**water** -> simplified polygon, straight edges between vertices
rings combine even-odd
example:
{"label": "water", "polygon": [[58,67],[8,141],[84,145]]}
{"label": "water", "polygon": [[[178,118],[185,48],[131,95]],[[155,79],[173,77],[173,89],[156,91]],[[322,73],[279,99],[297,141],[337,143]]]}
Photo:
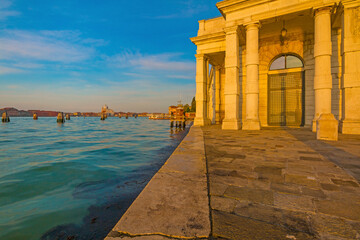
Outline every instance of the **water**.
{"label": "water", "polygon": [[151,178],[163,164],[185,135],[185,131],[179,132],[172,132],[169,128],[169,121],[152,121],[144,118],[132,119],[109,118],[105,121],[101,121],[97,118],[73,118],[64,124],[57,124],[55,118],[40,118],[36,121],[31,118],[11,118],[11,123],[0,123],[0,240],[65,239],[103,239]]}

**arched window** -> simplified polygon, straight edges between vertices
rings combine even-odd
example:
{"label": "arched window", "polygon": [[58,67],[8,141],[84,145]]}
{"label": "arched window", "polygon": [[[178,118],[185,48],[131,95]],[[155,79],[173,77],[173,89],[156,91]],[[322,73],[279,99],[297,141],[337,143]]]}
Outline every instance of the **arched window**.
{"label": "arched window", "polygon": [[283,69],[296,68],[303,67],[303,63],[302,61],[299,57],[292,55],[282,55],[273,60],[270,66],[269,70],[279,70]]}

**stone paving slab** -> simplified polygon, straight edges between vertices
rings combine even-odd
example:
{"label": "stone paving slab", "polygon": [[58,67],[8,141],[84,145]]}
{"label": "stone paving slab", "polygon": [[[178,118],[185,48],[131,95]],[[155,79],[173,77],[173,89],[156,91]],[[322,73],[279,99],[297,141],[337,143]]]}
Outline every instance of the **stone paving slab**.
{"label": "stone paving slab", "polygon": [[207,184],[205,154],[204,146],[203,133],[199,127],[191,127],[190,131],[161,169],[155,175],[109,234],[106,240],[125,239],[140,239],[144,240],[151,239],[191,239],[208,238],[210,231],[209,205]]}
{"label": "stone paving slab", "polygon": [[203,127],[208,170],[211,214],[212,218],[212,233],[213,239],[360,239],[360,136],[348,136],[340,134],[338,142],[327,142],[315,140],[315,134],[306,128],[296,129],[271,128],[258,131],[224,131],[218,126]]}

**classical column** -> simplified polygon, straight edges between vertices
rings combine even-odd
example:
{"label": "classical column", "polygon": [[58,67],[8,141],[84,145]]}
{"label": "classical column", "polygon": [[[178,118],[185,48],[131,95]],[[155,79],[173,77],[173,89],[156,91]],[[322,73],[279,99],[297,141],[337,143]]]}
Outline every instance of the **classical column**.
{"label": "classical column", "polygon": [[342,25],[342,35],[343,49],[342,53],[343,63],[342,96],[343,100],[342,118],[340,124],[341,132],[345,134],[360,134],[360,28],[359,30],[360,22],[360,18],[355,16],[360,16],[360,3],[358,3],[356,8],[349,8],[345,4],[344,9]]}
{"label": "classical column", "polygon": [[240,91],[239,80],[239,66],[240,62],[239,55],[239,44],[238,25],[233,27],[229,27],[225,29],[226,33],[226,41],[225,64],[225,87],[224,91],[225,99],[225,117],[222,124],[222,129],[228,129],[237,130],[241,128],[241,124],[239,116],[240,107],[239,100]]}
{"label": "classical column", "polygon": [[220,118],[220,103],[221,99],[220,90],[220,66],[215,66],[215,122],[216,124],[220,124],[221,119]]}
{"label": "classical column", "polygon": [[259,41],[259,23],[253,23],[246,26],[246,92],[245,90],[246,98],[246,116],[245,120],[243,124],[243,130],[260,130],[259,113],[259,53],[258,49]]}
{"label": "classical column", "polygon": [[203,54],[197,54],[196,57],[196,97],[195,95],[196,101],[196,116],[194,120],[194,126],[204,126],[209,124],[209,121],[207,117],[207,64],[208,62],[206,58]]}
{"label": "classical column", "polygon": [[210,73],[208,76],[208,114],[208,118],[211,123],[211,124],[215,124],[215,79],[214,77],[215,71],[214,67],[211,67]]}
{"label": "classical column", "polygon": [[315,10],[315,38],[314,47],[315,69],[314,83],[315,97],[315,117],[313,123],[313,131],[317,131],[317,139],[330,140],[337,140],[338,136],[338,123],[331,111],[331,90],[332,86],[331,65],[332,46],[331,39],[331,7],[326,7]]}

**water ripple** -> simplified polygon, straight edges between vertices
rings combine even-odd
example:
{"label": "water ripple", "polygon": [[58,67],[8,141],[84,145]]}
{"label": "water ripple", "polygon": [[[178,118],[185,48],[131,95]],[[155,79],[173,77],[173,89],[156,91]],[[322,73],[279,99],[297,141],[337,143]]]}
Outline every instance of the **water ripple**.
{"label": "water ripple", "polygon": [[[145,119],[127,119],[110,118],[103,122],[96,118],[74,118],[63,125],[57,124],[55,118],[40,118],[36,122],[30,118],[12,118],[10,123],[0,124],[0,239],[14,240],[21,239],[65,239],[72,234],[76,234],[78,239],[102,239],[106,233],[111,229],[118,219],[175,148],[185,133],[170,133],[169,121],[152,121]],[[95,219],[102,219],[101,223],[95,223]]]}

